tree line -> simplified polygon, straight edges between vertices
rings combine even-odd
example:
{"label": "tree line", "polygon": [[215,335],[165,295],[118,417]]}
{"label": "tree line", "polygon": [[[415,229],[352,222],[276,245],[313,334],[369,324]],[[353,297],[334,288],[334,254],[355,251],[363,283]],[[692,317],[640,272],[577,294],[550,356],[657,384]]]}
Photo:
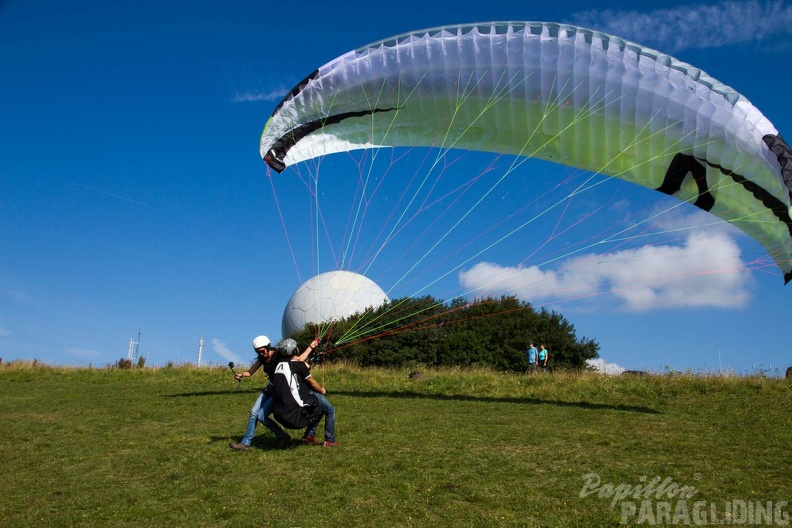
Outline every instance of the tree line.
{"label": "tree line", "polygon": [[[505,371],[523,371],[527,366],[525,351],[530,342],[545,343],[550,353],[550,365],[557,369],[586,369],[586,360],[598,357],[599,344],[591,339],[577,337],[573,325],[557,312],[543,309],[537,311],[528,303],[511,296],[497,298],[487,297],[472,302],[459,298],[447,303],[429,296],[424,297],[395,299],[377,309],[330,324],[322,344],[329,343],[323,359],[327,361],[346,360],[362,366],[392,367],[429,366],[485,366]],[[315,325],[308,325],[293,336],[303,348],[316,336]]]}

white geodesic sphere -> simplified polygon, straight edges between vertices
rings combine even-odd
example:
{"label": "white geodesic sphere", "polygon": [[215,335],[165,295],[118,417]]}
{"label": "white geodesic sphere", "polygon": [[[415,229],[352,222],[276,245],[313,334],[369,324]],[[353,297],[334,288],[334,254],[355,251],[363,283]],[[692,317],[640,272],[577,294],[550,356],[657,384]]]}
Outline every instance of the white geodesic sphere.
{"label": "white geodesic sphere", "polygon": [[334,271],[318,275],[303,283],[290,298],[284,311],[282,322],[282,334],[285,338],[302,329],[308,323],[319,324],[348,317],[356,313],[361,313],[372,307],[378,307],[389,301],[384,291],[375,283],[363,275],[347,271]]}

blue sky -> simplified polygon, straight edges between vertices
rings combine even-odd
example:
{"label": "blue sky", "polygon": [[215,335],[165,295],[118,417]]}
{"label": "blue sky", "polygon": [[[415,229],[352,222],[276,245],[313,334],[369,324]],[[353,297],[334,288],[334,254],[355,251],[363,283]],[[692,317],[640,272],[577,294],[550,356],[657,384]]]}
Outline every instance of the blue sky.
{"label": "blue sky", "polygon": [[[251,339],[260,332],[279,339],[282,308],[301,282],[341,261],[350,269],[364,271],[392,296],[427,294],[446,299],[473,291],[490,272],[515,269],[534,278],[510,283],[509,292],[563,314],[581,335],[598,340],[604,360],[632,369],[750,370],[792,365],[786,313],[792,292],[756,242],[692,208],[675,208],[670,200],[620,182],[603,181],[584,198],[549,209],[569,188],[592,176],[534,160],[492,191],[492,201],[471,212],[470,197],[491,187],[493,175],[484,169],[494,160],[469,153],[452,154],[447,175],[463,180],[482,175],[464,197],[449,210],[455,186],[445,176],[423,203],[428,206],[375,260],[369,260],[405,183],[420,171],[424,151],[409,151],[393,164],[380,158],[378,166],[389,174],[352,237],[347,231],[362,154],[323,159],[320,194],[330,242],[317,253],[312,246],[311,203],[302,181],[311,167],[271,175],[258,155],[258,140],[266,120],[285,93],[315,68],[354,48],[406,31],[449,24],[499,20],[537,20],[574,23],[610,32],[674,55],[743,93],[783,134],[792,135],[792,106],[788,102],[792,48],[792,5],[786,2],[550,2],[540,6],[523,2],[344,2],[344,9],[323,1],[282,4],[249,1],[172,3],[9,0],[0,3],[0,328],[0,356],[4,361],[36,358],[46,363],[102,366],[126,356],[129,337],[141,332],[140,351],[152,363],[197,361],[199,337],[203,336],[205,362],[249,361]],[[598,282],[625,280],[618,261],[628,257],[659,279],[654,290],[630,287],[584,294],[562,270],[583,255],[599,264]],[[580,252],[590,240],[600,241],[637,222],[647,225],[649,235]],[[695,278],[676,281],[673,265],[700,254]],[[540,212],[544,219],[498,245],[499,235]],[[446,231],[468,211],[462,230]],[[695,225],[672,236],[655,233]]]}

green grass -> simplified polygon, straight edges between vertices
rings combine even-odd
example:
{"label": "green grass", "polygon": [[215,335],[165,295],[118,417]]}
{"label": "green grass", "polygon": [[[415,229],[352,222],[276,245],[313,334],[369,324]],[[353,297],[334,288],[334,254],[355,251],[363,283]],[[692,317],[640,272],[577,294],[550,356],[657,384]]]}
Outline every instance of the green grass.
{"label": "green grass", "polygon": [[261,425],[250,452],[232,453],[227,444],[240,438],[263,377],[251,378],[238,388],[227,368],[68,369],[22,363],[0,364],[0,526],[229,526],[238,527],[427,526],[612,526],[620,524],[620,503],[611,509],[611,499],[594,494],[580,498],[584,474],[597,473],[603,484],[635,486],[656,476],[697,489],[693,501],[783,501],[792,499],[792,481],[789,477],[789,447],[792,443],[792,383],[780,379],[679,375],[613,378],[592,374],[513,375],[477,370],[427,370],[420,379],[409,379],[407,370],[364,370],[349,366],[330,366],[324,375],[337,415],[338,449],[295,445],[290,449],[277,451],[274,439]]}

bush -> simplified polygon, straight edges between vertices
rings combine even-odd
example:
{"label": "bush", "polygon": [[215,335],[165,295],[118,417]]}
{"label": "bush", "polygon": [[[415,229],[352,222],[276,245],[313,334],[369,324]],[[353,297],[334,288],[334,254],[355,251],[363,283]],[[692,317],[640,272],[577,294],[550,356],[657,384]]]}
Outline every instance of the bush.
{"label": "bush", "polygon": [[[557,369],[582,370],[586,368],[586,360],[598,357],[599,344],[588,338],[577,339],[573,325],[557,312],[535,311],[529,303],[521,302],[514,297],[486,298],[471,303],[461,299],[456,299],[447,304],[428,296],[416,299],[396,299],[374,311],[334,323],[323,337],[339,346],[329,345],[326,360],[345,360],[360,366],[400,367],[420,365],[435,366],[489,366],[500,371],[522,372],[526,366],[525,351],[529,342],[545,343],[550,353],[550,364]],[[292,336],[298,342],[301,351],[317,335],[314,325],[309,325]]]}
{"label": "bush", "polygon": [[118,360],[117,364],[117,368],[124,370],[128,370],[132,368],[132,362],[130,359],[126,358],[122,358]]}

